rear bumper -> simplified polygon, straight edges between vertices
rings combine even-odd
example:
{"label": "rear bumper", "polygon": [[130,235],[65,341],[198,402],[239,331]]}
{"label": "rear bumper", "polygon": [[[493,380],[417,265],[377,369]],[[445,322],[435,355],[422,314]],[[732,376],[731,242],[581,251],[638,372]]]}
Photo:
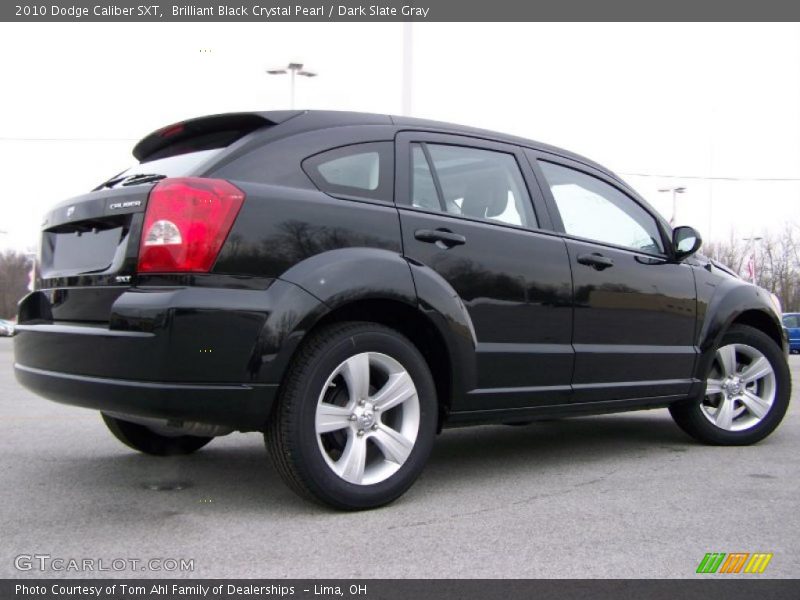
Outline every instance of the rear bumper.
{"label": "rear bumper", "polygon": [[216,385],[134,381],[75,375],[61,372],[48,371],[25,366],[18,363],[14,365],[16,377],[22,385],[41,396],[57,402],[98,410],[161,419],[208,423],[228,426],[239,430],[260,429],[264,427],[277,391],[277,384]]}
{"label": "rear bumper", "polygon": [[269,416],[278,386],[293,351],[302,336],[306,321],[313,322],[325,305],[299,287],[276,279],[267,289],[203,288],[199,287],[132,289],[120,294],[112,306],[108,323],[68,323],[52,320],[51,301],[44,292],[33,292],[20,305],[20,315],[25,315],[14,336],[15,372],[20,383],[39,395],[58,402],[105,411],[152,418],[200,422],[242,429],[264,429]]}

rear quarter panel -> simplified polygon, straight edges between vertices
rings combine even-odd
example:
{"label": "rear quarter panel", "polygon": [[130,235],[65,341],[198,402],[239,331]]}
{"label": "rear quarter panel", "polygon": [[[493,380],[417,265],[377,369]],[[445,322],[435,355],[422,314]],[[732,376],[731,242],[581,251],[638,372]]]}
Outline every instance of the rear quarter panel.
{"label": "rear quarter panel", "polygon": [[267,324],[261,338],[262,356],[278,352],[269,365],[264,358],[258,368],[260,380],[278,381],[299,341],[326,313],[350,302],[368,299],[385,299],[399,301],[421,310],[441,333],[458,373],[454,385],[457,396],[465,388],[474,385],[474,333],[463,305],[453,290],[443,281],[429,281],[422,272],[412,276],[415,265],[410,265],[403,256],[399,214],[393,202],[367,201],[336,198],[317,189],[301,169],[302,160],[319,152],[348,144],[393,140],[394,128],[372,125],[296,134],[252,149],[226,163],[225,159],[211,175],[229,179],[246,193],[247,198],[214,266],[214,273],[236,276],[254,276],[291,282],[312,295],[322,303],[322,309],[298,306],[284,314],[282,324]]}

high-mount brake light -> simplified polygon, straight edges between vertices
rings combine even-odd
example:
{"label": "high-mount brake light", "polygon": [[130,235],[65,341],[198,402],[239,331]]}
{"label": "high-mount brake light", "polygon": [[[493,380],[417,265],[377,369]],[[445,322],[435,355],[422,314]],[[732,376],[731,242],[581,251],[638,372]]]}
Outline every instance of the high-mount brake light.
{"label": "high-mount brake light", "polygon": [[198,272],[208,272],[213,265],[222,246],[245,199],[245,193],[226,180],[187,177],[162,179],[150,192],[142,232],[137,269],[139,273]]}
{"label": "high-mount brake light", "polygon": [[159,136],[164,138],[173,136],[183,132],[184,130],[184,125],[181,123],[179,123],[174,125],[168,126],[158,132]]}

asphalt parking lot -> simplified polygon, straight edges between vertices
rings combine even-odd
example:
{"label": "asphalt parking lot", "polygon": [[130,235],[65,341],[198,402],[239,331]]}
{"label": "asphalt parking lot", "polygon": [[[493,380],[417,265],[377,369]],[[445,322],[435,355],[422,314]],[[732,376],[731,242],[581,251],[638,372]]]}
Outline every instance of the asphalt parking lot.
{"label": "asphalt parking lot", "polygon": [[[495,426],[445,431],[439,438],[429,465],[417,484],[395,504],[370,512],[341,514],[299,501],[281,482],[268,462],[260,434],[235,434],[216,440],[192,457],[156,458],[135,454],[113,439],[95,412],[58,405],[31,395],[13,380],[11,340],[0,337],[0,530],[2,534],[1,577],[93,576],[89,573],[18,571],[13,562],[22,553],[81,559],[194,559],[193,573],[123,571],[98,573],[94,576],[130,576],[386,578],[691,577],[706,552],[774,552],[766,574],[772,577],[800,577],[800,409],[797,389],[784,424],[762,444],[746,448],[714,448],[695,444],[674,426],[666,410],[544,422],[524,427]],[[794,381],[800,381],[800,356],[790,357]]]}

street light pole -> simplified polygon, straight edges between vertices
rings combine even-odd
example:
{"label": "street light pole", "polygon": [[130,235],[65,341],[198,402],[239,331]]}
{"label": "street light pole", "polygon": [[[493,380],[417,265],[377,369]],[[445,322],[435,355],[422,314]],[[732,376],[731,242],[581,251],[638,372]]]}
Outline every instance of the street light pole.
{"label": "street light pole", "polygon": [[674,227],[677,222],[676,218],[677,208],[677,200],[676,195],[681,194],[686,192],[686,188],[681,186],[671,186],[673,187],[661,188],[657,191],[662,192],[672,192],[672,215],[670,220],[670,224]]}
{"label": "street light pole", "polygon": [[402,76],[401,105],[401,111],[404,116],[410,116],[412,112],[413,90],[413,22],[407,21],[403,23],[403,52],[402,61],[403,65]]}
{"label": "street light pole", "polygon": [[286,67],[282,67],[267,69],[266,73],[270,75],[283,75],[289,73],[290,75],[290,108],[294,110],[295,104],[295,76],[301,76],[310,78],[318,75],[318,73],[303,69],[303,63],[289,63]]}

